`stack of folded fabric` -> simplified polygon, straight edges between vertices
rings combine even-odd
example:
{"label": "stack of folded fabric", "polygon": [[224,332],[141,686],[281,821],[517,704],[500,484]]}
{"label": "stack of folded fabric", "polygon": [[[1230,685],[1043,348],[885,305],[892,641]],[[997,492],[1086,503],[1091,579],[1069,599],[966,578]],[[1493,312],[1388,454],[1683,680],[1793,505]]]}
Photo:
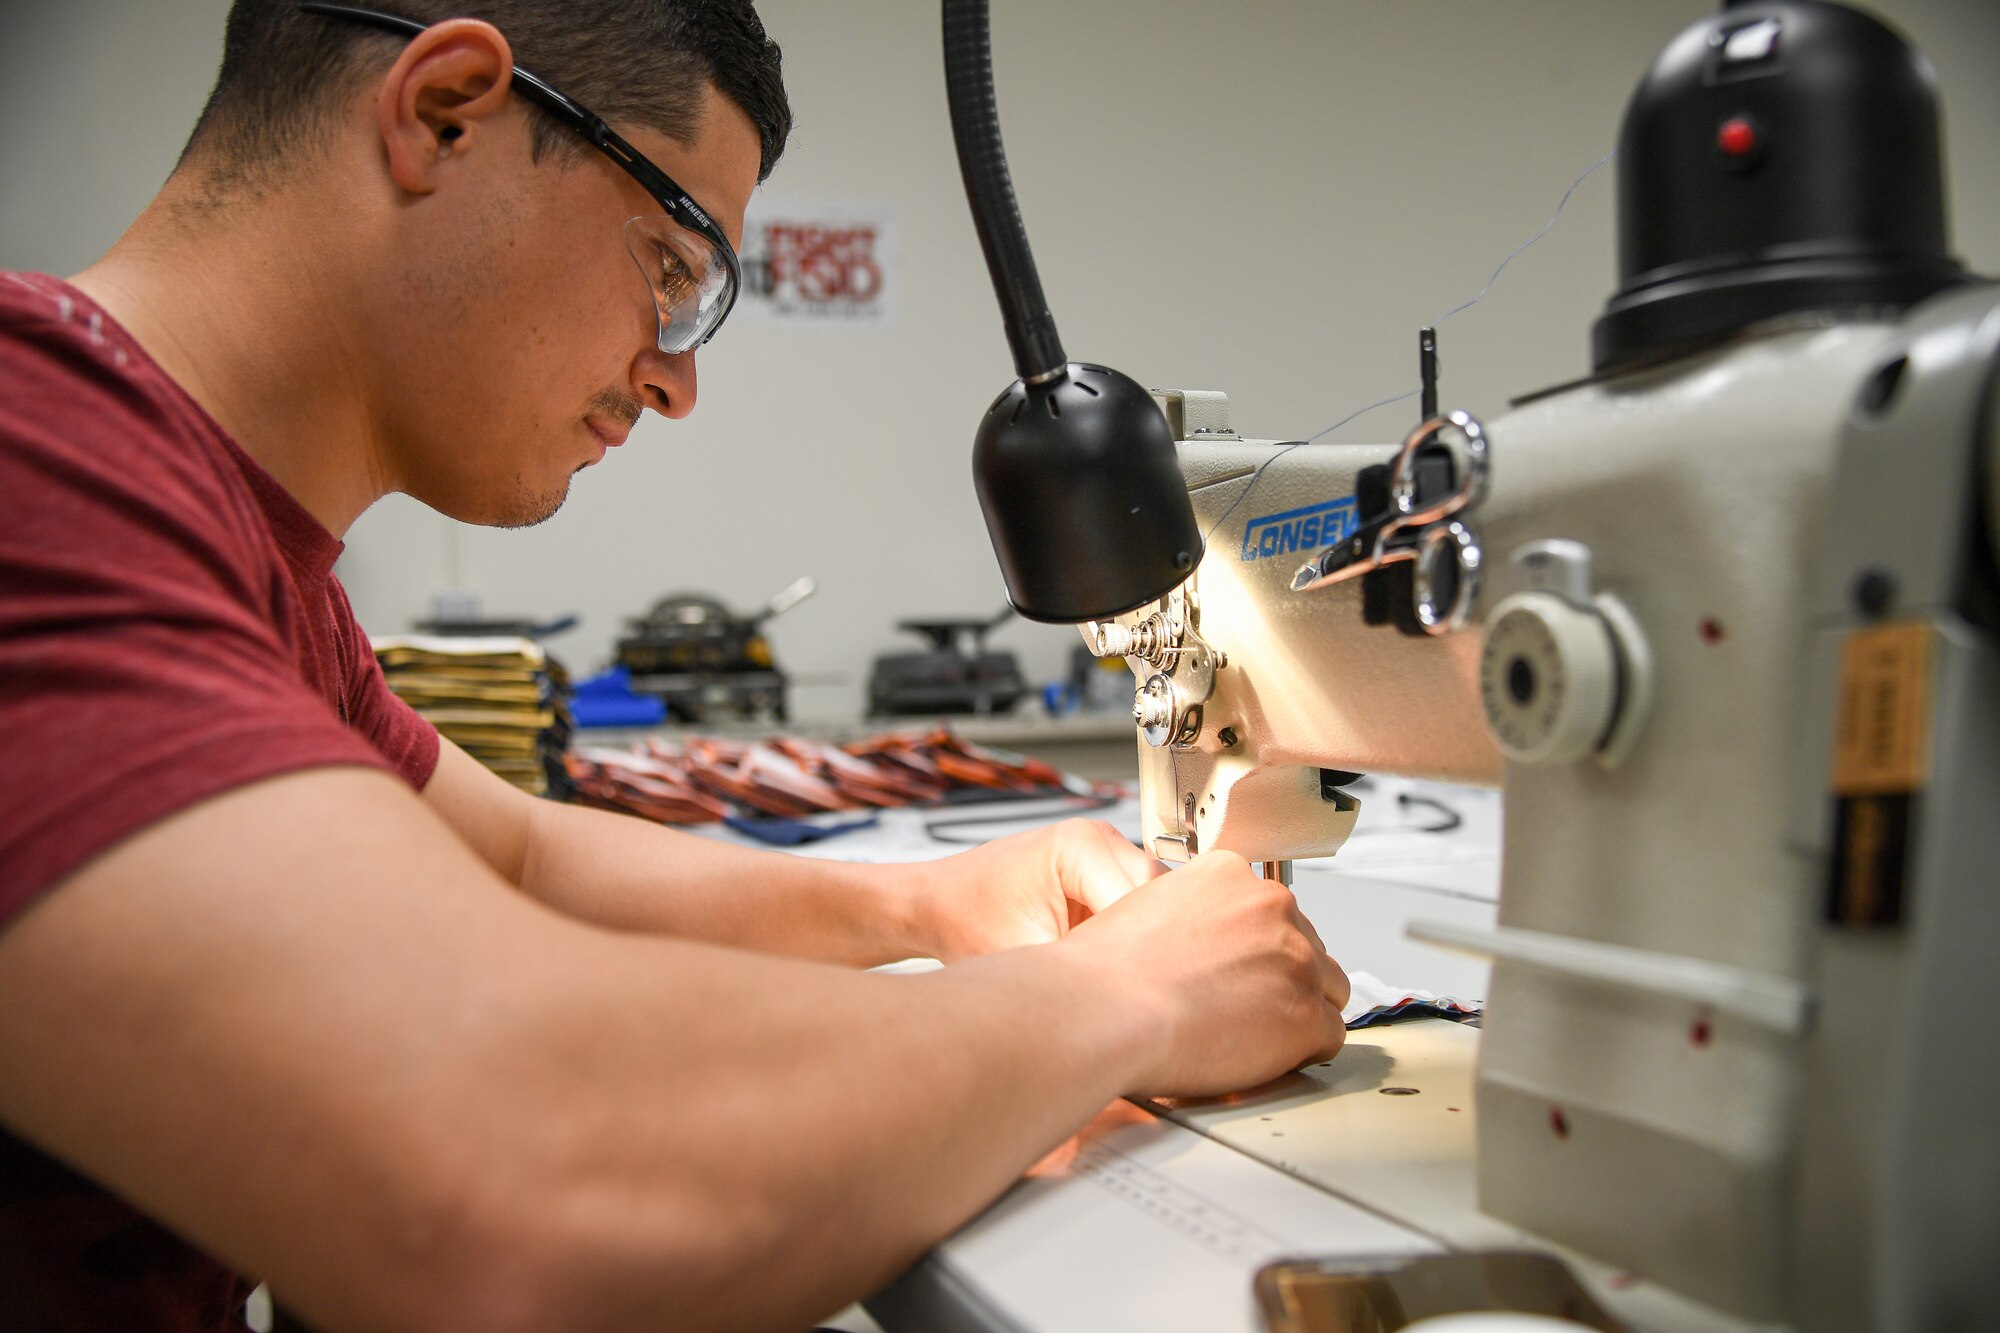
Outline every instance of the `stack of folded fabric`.
{"label": "stack of folded fabric", "polygon": [[526,791],[543,796],[568,785],[563,760],[572,728],[564,698],[568,682],[564,669],[534,640],[517,637],[472,637],[409,635],[376,639],[375,650],[390,688],[450,739],[497,774]]}
{"label": "stack of folded fabric", "polygon": [[568,756],[569,773],[580,801],[672,823],[705,823],[738,816],[769,816],[794,819],[825,812],[942,803],[968,791],[1001,795],[1068,795],[1089,789],[1039,761],[975,746],[943,728],[928,733],[883,735],[842,748],[788,736],[753,743],[700,736],[677,743],[651,739],[629,752],[587,747]]}
{"label": "stack of folded fabric", "polygon": [[627,752],[595,747],[580,747],[566,756],[573,802],[637,815],[673,825],[718,822],[732,814],[731,807],[693,785],[682,767],[642,751]]}

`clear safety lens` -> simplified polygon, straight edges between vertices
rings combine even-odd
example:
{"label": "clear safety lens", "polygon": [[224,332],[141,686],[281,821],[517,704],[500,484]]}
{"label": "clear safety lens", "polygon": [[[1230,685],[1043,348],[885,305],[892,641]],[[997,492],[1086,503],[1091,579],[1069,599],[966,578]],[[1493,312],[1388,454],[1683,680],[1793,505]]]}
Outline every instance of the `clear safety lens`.
{"label": "clear safety lens", "polygon": [[731,280],[728,264],[712,242],[700,233],[684,227],[665,214],[630,218],[624,229],[626,245],[652,291],[659,318],[658,348],[665,354],[678,354],[699,346],[729,309]]}

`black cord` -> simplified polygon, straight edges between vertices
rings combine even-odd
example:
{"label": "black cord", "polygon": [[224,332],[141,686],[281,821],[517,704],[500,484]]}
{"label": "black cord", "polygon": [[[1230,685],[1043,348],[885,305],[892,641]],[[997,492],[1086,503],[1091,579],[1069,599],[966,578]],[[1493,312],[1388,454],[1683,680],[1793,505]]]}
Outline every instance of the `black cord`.
{"label": "black cord", "polygon": [[[964,827],[1029,823],[1047,819],[1053,814],[1078,814],[1117,805],[1123,797],[1115,793],[1063,798],[1066,803],[1061,811],[1042,809],[1008,814],[1001,813],[927,821],[923,829],[936,843],[967,847],[983,845],[994,838],[963,838],[946,836],[943,831]],[[1408,810],[1415,806],[1426,806],[1437,812],[1437,822],[1356,829],[1354,835],[1398,833],[1445,834],[1461,828],[1464,822],[1462,814],[1445,802],[1432,797],[1402,791],[1397,797],[1398,808]]]}
{"label": "black cord", "polygon": [[1399,808],[1407,809],[1415,805],[1424,805],[1435,809],[1442,817],[1442,823],[1414,826],[1410,831],[1437,834],[1442,834],[1454,831],[1463,825],[1463,817],[1454,808],[1436,798],[1405,792],[1398,795]]}
{"label": "black cord", "polygon": [[1032,811],[959,817],[924,822],[924,831],[935,841],[942,844],[969,847],[983,845],[994,838],[962,838],[945,836],[939,831],[970,826],[1017,824],[1047,820],[1053,813],[1067,815],[1107,808],[1117,804],[1123,799],[1120,794],[1100,794],[1085,797],[1077,796],[1065,797],[1066,805],[1060,810],[1041,809]]}
{"label": "black cord", "polygon": [[1458,830],[1464,822],[1460,813],[1444,802],[1432,797],[1405,792],[1397,794],[1397,803],[1400,809],[1407,810],[1416,805],[1428,806],[1438,812],[1440,822],[1428,824],[1416,823],[1356,830],[1355,832],[1376,834],[1395,833],[1443,834]]}
{"label": "black cord", "polygon": [[1438,823],[1406,823],[1389,826],[1357,827],[1349,837],[1391,834],[1444,834],[1452,832],[1463,826],[1463,816],[1454,808],[1445,802],[1432,797],[1402,791],[1396,798],[1400,809],[1407,810],[1416,805],[1429,806],[1439,814]]}

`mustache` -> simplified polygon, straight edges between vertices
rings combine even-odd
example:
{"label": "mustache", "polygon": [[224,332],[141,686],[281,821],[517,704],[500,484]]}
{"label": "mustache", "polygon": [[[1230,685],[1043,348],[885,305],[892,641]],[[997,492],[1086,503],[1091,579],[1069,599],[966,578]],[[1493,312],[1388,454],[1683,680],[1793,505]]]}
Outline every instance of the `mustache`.
{"label": "mustache", "polygon": [[637,423],[643,411],[643,404],[630,394],[615,388],[606,388],[595,395],[588,406],[586,415],[602,415],[620,423],[628,429]]}

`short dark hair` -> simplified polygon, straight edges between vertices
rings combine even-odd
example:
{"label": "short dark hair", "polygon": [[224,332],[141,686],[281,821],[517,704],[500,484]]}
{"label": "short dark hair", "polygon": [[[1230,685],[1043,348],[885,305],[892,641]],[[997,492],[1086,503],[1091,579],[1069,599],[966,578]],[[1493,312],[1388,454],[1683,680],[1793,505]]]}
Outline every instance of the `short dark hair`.
{"label": "short dark hair", "polygon": [[[652,129],[685,144],[696,137],[708,84],[741,108],[757,128],[761,145],[760,181],[769,176],[784,148],[793,121],[782,81],[780,48],[766,34],[750,0],[391,0],[373,7],[429,24],[453,17],[483,18],[508,38],[516,59],[613,125]],[[390,61],[404,40],[366,25],[301,12],[297,0],[234,0],[227,19],[221,70],[182,159],[198,152],[215,187],[262,183],[282,173],[287,156],[312,145],[360,81]],[[589,150],[581,136],[530,104],[534,155],[575,156]]]}

